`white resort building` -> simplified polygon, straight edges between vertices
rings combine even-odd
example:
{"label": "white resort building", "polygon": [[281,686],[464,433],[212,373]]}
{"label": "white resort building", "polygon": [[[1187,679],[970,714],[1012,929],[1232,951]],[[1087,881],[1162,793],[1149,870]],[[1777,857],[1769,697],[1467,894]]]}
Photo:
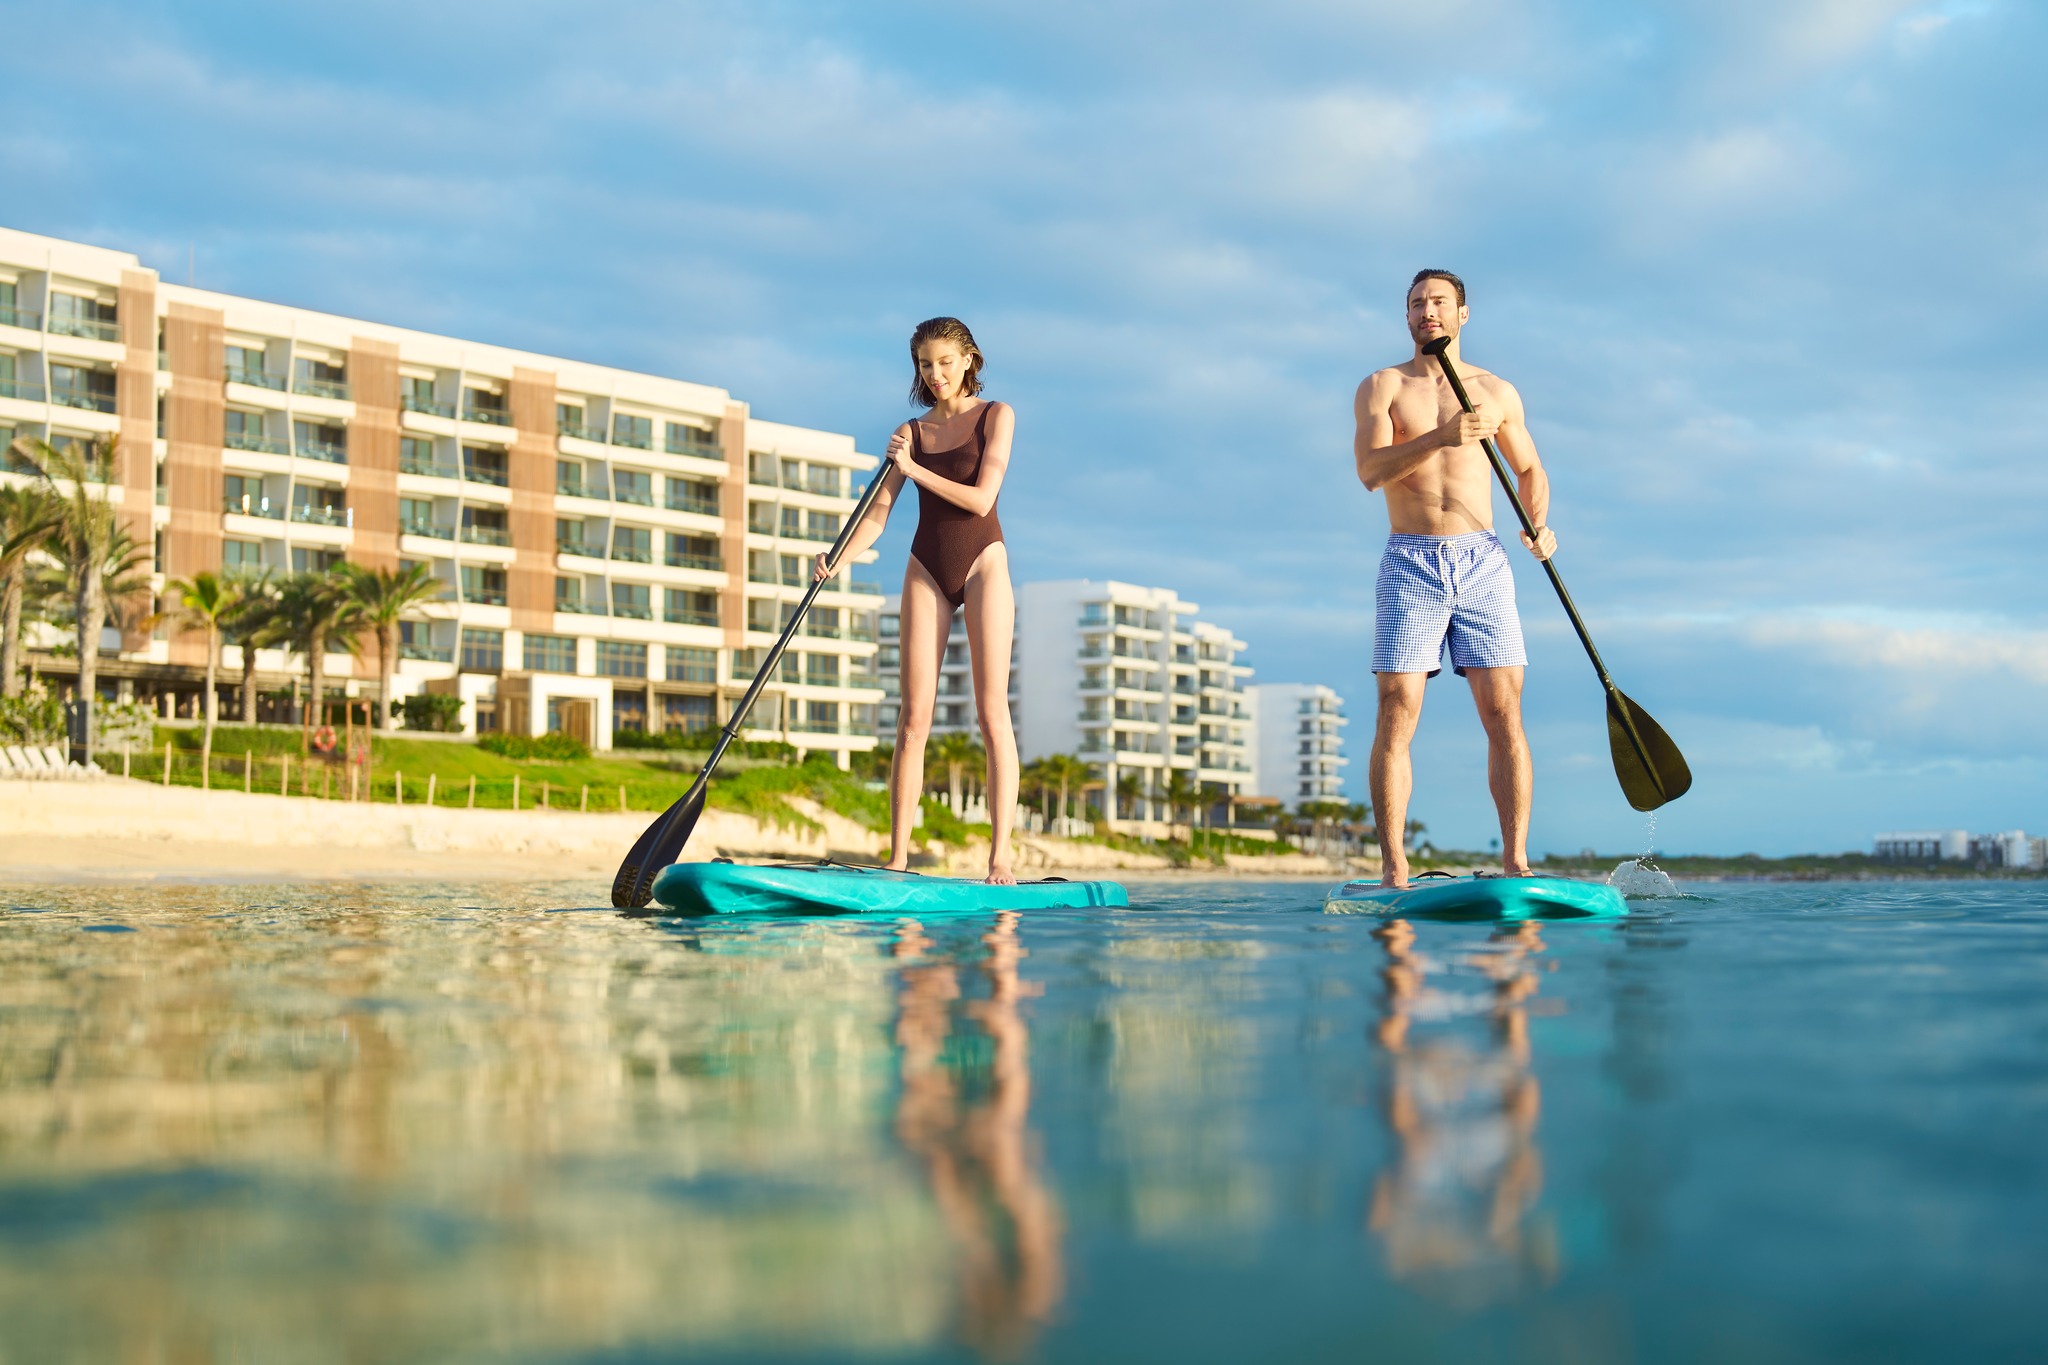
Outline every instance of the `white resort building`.
{"label": "white resort building", "polygon": [[1344,801],[1343,770],[1349,762],[1344,753],[1344,728],[1348,723],[1341,696],[1323,684],[1277,683],[1252,686],[1246,691],[1256,723],[1255,792],[1297,807],[1303,802]]}
{"label": "white resort building", "polygon": [[[458,694],[466,731],[566,732],[607,748],[615,730],[701,729],[722,723],[808,580],[810,558],[834,538],[875,461],[848,436],[763,421],[719,388],[168,284],[130,254],[0,228],[0,447],[23,435],[79,445],[119,438],[104,490],[137,542],[152,547],[153,587],[206,570],[262,565],[283,572],[318,570],[344,558],[373,568],[423,562],[446,584],[446,598],[406,625],[396,694]],[[744,733],[838,755],[873,747],[880,681],[873,670],[880,588],[842,576],[820,599]],[[110,631],[99,677],[109,694],[143,697],[167,713],[195,714],[204,671],[202,635]],[[294,687],[300,661],[267,649],[257,655],[264,689]],[[375,664],[333,653],[327,675],[355,695]],[[77,665],[45,648],[28,654],[34,670],[62,684]],[[241,665],[230,646],[222,692]],[[15,461],[0,479],[27,477]]]}
{"label": "white resort building", "polygon": [[[979,739],[979,718],[974,700],[964,610],[954,614],[937,685],[931,734],[962,734]],[[881,736],[886,742],[897,724],[900,695],[900,658],[899,619],[901,594],[890,594],[883,600],[877,666],[884,697],[878,719]],[[1020,725],[1019,683],[1022,659],[1014,638],[1008,692],[1014,727]]]}

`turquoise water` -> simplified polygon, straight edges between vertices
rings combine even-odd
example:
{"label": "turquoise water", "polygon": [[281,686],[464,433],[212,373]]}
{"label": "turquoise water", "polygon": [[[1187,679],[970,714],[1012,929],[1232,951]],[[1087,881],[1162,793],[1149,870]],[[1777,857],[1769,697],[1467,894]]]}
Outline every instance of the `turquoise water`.
{"label": "turquoise water", "polygon": [[1134,885],[1132,909],[905,922],[679,923],[597,911],[601,886],[0,888],[0,1361],[939,1360],[1947,1361],[2048,1359],[2048,885],[1961,883],[1700,886],[1700,899],[1641,902],[1625,924],[1397,925],[1319,914],[1313,886]]}

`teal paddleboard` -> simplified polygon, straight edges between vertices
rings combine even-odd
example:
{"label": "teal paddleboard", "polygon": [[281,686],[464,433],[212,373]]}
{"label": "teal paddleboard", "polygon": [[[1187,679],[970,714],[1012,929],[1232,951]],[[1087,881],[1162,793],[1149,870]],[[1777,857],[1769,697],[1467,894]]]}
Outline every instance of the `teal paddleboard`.
{"label": "teal paddleboard", "polygon": [[1128,905],[1125,889],[1115,882],[1046,880],[996,886],[979,881],[835,864],[751,866],[724,862],[674,864],[657,875],[652,888],[655,903],[669,911],[688,914],[738,914],[803,915],[882,914],[904,915]]}
{"label": "teal paddleboard", "polygon": [[1402,889],[1384,887],[1376,881],[1353,881],[1331,889],[1323,906],[1326,913],[1466,919],[1530,919],[1615,918],[1627,915],[1626,900],[1611,886],[1556,877],[1467,876],[1419,879]]}

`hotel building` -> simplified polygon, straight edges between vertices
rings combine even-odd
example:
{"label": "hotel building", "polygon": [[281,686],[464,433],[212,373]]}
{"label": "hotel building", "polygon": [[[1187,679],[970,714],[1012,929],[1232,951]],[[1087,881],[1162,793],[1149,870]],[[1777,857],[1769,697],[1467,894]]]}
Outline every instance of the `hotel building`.
{"label": "hotel building", "polygon": [[[26,435],[82,445],[119,438],[104,492],[137,542],[151,547],[154,588],[201,571],[263,566],[281,573],[320,570],[344,559],[374,568],[424,562],[447,589],[405,627],[396,696],[432,691],[460,696],[465,730],[563,731],[607,748],[616,729],[700,729],[722,724],[807,582],[811,557],[835,538],[876,458],[856,451],[852,437],[763,421],[723,389],[168,284],[130,254],[0,228],[0,445]],[[880,588],[841,576],[820,598],[744,733],[838,756],[872,747],[880,687],[873,669]],[[190,713],[203,683],[203,635],[110,630],[100,676],[110,690]],[[374,650],[326,659],[327,672],[353,695],[374,678]],[[282,652],[258,651],[260,685],[291,686],[302,666]],[[75,665],[46,651],[30,652],[38,673],[75,676]],[[17,460],[0,478],[26,478]],[[225,676],[241,667],[231,645]]]}
{"label": "hotel building", "polygon": [[1254,792],[1297,806],[1304,801],[1345,801],[1342,770],[1349,763],[1344,754],[1343,728],[1348,724],[1340,695],[1323,684],[1260,684],[1246,689],[1256,728]]}
{"label": "hotel building", "polygon": [[[980,740],[979,719],[973,693],[970,654],[966,636],[964,611],[955,612],[938,678],[931,731],[932,735],[963,734]],[[880,620],[880,641],[876,663],[885,697],[879,712],[879,730],[886,739],[897,725],[900,696],[900,640],[899,635],[900,593],[886,596]],[[1017,641],[1013,640],[1008,694],[1013,726],[1021,726],[1019,686],[1021,659]]]}

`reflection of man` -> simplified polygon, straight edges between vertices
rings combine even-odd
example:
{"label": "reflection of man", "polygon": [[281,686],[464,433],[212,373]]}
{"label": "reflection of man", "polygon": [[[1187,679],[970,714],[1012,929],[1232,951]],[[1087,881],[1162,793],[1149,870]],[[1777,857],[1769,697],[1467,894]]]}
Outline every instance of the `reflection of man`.
{"label": "reflection of man", "polygon": [[[1354,454],[1357,476],[1369,491],[1385,493],[1391,532],[1377,580],[1374,658],[1379,705],[1370,774],[1386,885],[1406,886],[1405,824],[1412,783],[1409,753],[1428,678],[1438,674],[1447,647],[1456,673],[1468,679],[1489,743],[1489,783],[1501,825],[1503,872],[1528,876],[1526,845],[1532,790],[1531,762],[1520,716],[1525,655],[1507,554],[1493,530],[1492,472],[1480,441],[1494,436],[1537,531],[1521,541],[1540,560],[1555,552],[1555,538],[1545,526],[1549,484],[1526,426],[1520,396],[1505,379],[1463,364],[1457,341],[1468,316],[1463,282],[1450,272],[1427,270],[1416,275],[1407,298],[1407,323],[1416,348],[1410,361],[1374,372],[1356,390]],[[1424,344],[1447,339],[1446,357],[1458,366],[1477,410],[1465,414]]]}
{"label": "reflection of man", "polygon": [[[1030,1097],[1028,1032],[1016,1006],[1025,991],[1016,971],[1024,953],[1017,934],[1019,915],[1005,911],[982,941],[990,950],[982,968],[991,993],[965,1009],[993,1042],[984,1100],[961,1111],[960,1086],[941,1060],[951,1031],[952,1005],[962,996],[955,963],[943,960],[904,968],[897,1031],[902,1071],[896,1130],[901,1141],[924,1162],[936,1202],[963,1256],[965,1334],[975,1347],[1005,1352],[1022,1348],[1049,1317],[1064,1291],[1059,1212],[1034,1163],[1026,1121]],[[903,921],[893,951],[898,960],[915,964],[932,945],[915,921]]]}
{"label": "reflection of man", "polygon": [[[1533,957],[1545,950],[1535,923],[1525,922],[1447,967],[1416,952],[1414,928],[1397,919],[1375,933],[1387,953],[1385,1004],[1374,1036],[1391,1061],[1386,1115],[1397,1145],[1397,1160],[1376,1182],[1367,1225],[1386,1247],[1390,1269],[1397,1278],[1430,1281],[1458,1301],[1485,1302],[1513,1291],[1527,1266],[1548,1280],[1555,1273],[1555,1250],[1545,1229],[1526,1235],[1523,1223],[1541,1192],[1542,1166],[1535,1140],[1540,1095],[1530,1064],[1526,1004],[1540,983]],[[1453,970],[1476,973],[1490,984],[1484,992],[1458,993],[1429,985],[1431,976],[1450,977]],[[1488,1045],[1476,1050],[1457,1021],[1478,1017],[1487,1020]]]}

